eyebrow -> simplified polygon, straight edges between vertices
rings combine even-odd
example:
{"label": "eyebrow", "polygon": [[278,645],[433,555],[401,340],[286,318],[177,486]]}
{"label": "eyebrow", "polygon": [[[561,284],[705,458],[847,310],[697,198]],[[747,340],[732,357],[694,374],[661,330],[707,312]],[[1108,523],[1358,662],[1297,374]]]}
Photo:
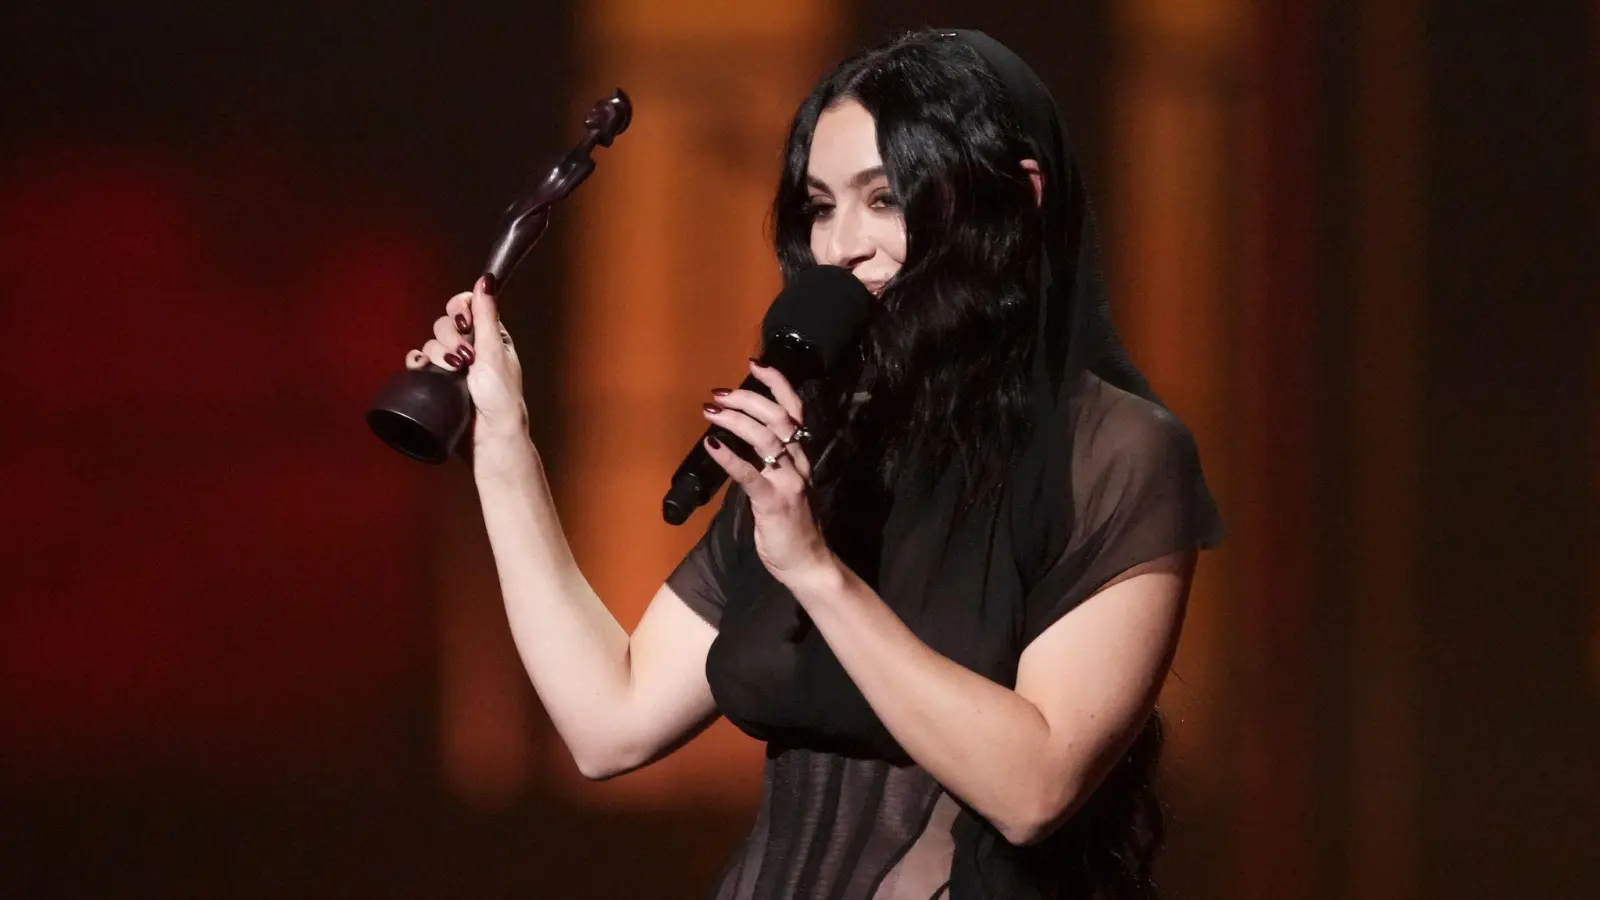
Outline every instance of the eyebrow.
{"label": "eyebrow", "polygon": [[[884,166],[880,165],[862,170],[851,176],[845,183],[846,189],[859,189],[878,178],[885,176],[886,172]],[[808,172],[806,179],[808,186],[827,192],[831,192],[826,183]]]}

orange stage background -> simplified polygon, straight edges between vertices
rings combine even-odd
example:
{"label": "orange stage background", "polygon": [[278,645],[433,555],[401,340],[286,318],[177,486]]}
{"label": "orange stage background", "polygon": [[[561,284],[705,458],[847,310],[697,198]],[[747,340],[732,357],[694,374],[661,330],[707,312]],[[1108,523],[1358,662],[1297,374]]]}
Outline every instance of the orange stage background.
{"label": "orange stage background", "polygon": [[1594,823],[1600,816],[1600,603],[1596,570],[1600,279],[1592,264],[1600,149],[1600,5],[1591,2],[1432,4],[1409,0],[1087,0],[1083,3],[559,0],[455,9],[286,2],[115,10],[63,1],[0,12],[0,310],[7,338],[0,471],[5,548],[0,625],[0,896],[700,897],[749,821],[759,787],[761,747],[722,722],[670,761],[600,786],[579,779],[533,697],[509,640],[469,477],[402,461],[365,432],[363,407],[450,294],[472,283],[500,208],[547,153],[568,146],[588,105],[621,84],[638,114],[511,285],[503,302],[525,358],[534,425],[579,561],[628,626],[705,522],[671,529],[658,518],[666,477],[699,428],[702,393],[737,376],[778,280],[764,228],[788,116],[825,65],[864,40],[922,23],[986,28],[1035,63],[1074,125],[1104,222],[1116,317],[1137,360],[1196,433],[1233,534],[1203,565],[1165,706],[1174,724],[1164,783],[1172,820],[1163,877],[1170,897],[1245,900],[1592,896],[1600,878]]}

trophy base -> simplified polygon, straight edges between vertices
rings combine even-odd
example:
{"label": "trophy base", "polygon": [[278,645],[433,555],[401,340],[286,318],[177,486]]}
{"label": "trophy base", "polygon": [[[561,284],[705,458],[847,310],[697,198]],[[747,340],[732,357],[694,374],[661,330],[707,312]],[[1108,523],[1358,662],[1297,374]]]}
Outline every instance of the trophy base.
{"label": "trophy base", "polygon": [[403,371],[395,376],[384,386],[367,415],[368,425],[377,436],[392,448],[414,459],[431,464],[442,464],[448,461],[471,420],[472,406],[464,375],[431,366],[424,369]]}

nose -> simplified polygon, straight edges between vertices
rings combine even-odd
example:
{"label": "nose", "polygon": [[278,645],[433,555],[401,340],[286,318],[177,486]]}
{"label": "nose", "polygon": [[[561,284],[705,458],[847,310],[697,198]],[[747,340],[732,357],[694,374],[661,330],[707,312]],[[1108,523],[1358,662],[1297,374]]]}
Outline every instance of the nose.
{"label": "nose", "polygon": [[829,237],[828,250],[830,257],[830,264],[850,269],[872,258],[875,252],[870,236],[862,221],[860,211],[852,210],[837,215]]}

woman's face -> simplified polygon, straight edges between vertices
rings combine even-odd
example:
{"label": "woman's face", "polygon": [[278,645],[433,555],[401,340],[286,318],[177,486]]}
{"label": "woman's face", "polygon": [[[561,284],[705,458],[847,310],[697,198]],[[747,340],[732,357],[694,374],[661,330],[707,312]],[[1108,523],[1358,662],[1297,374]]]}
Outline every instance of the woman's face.
{"label": "woman's face", "polygon": [[810,148],[807,177],[812,224],[810,245],[816,263],[850,269],[875,295],[881,292],[885,283],[899,271],[906,254],[906,229],[898,198],[892,193],[877,147],[876,125],[872,116],[857,100],[845,99],[825,110],[819,117]]}

